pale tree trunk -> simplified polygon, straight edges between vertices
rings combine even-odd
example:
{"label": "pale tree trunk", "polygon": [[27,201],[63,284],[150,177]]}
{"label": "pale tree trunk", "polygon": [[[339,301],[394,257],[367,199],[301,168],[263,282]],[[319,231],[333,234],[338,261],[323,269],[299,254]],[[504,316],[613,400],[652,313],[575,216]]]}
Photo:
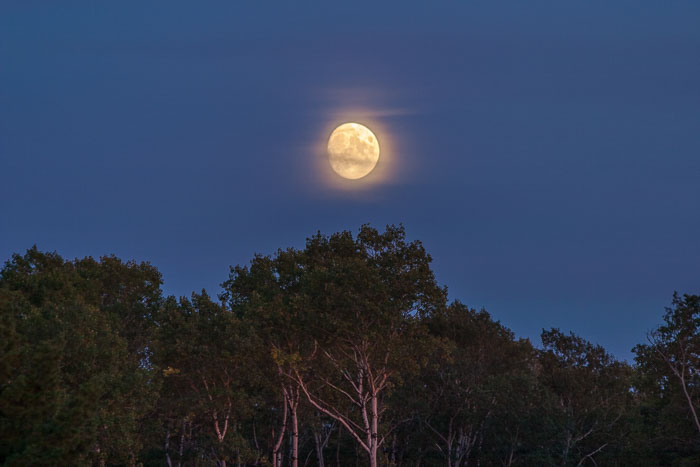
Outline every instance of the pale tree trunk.
{"label": "pale tree trunk", "polygon": [[[510,450],[509,455],[507,459],[503,464],[503,465],[508,467],[514,464],[515,459],[514,454],[515,456],[515,449],[517,445],[518,441],[519,433],[519,426],[516,426],[516,431],[514,437],[512,437],[510,445]],[[507,429],[508,433],[510,431]]]}
{"label": "pale tree trunk", "polygon": [[172,464],[169,453],[169,448],[170,432],[169,427],[166,432],[166,436],[164,449],[166,456],[166,462],[168,466],[168,467],[172,467]]}
{"label": "pale tree trunk", "polygon": [[184,447],[186,432],[186,419],[183,418],[182,425],[182,430],[180,438],[179,453],[178,451],[179,456],[179,460],[177,466],[180,467],[182,463],[183,457]]}
{"label": "pale tree trunk", "polygon": [[325,467],[325,465],[323,453],[323,449],[321,437],[322,435],[318,433],[314,432],[313,434],[318,467]]}
{"label": "pale tree trunk", "polygon": [[323,423],[323,420],[321,420],[320,431],[313,429],[313,435],[318,467],[325,467],[324,449],[326,448],[329,441],[334,428],[335,424],[331,425],[327,430]]}
{"label": "pale tree trunk", "polygon": [[366,453],[371,467],[377,467],[378,463],[377,458],[379,448],[392,430],[388,430],[387,434],[380,439],[378,435],[380,410],[379,405],[379,395],[387,386],[391,372],[384,366],[389,357],[388,353],[384,359],[384,364],[377,369],[372,367],[367,350],[369,344],[365,342],[354,347],[350,353],[342,352],[352,360],[353,373],[342,367],[334,356],[326,351],[321,352],[337,370],[351,389],[346,390],[336,385],[330,378],[318,377],[325,385],[350,401],[354,406],[358,408],[362,418],[361,425],[342,412],[336,407],[316,395],[311,393],[307,382],[295,367],[287,376],[293,379],[311,405],[320,412],[336,421],[346,429]]}
{"label": "pale tree trunk", "polygon": [[[679,380],[696,428],[700,434],[700,422],[690,394],[688,392],[687,386],[685,378],[686,372],[686,357],[687,355],[685,343],[681,341],[678,343],[681,355],[679,359],[674,359],[673,357],[662,350],[662,343],[654,337],[646,337],[667,364],[673,373]],[[680,360],[680,370],[678,367],[678,360]]]}
{"label": "pale tree trunk", "polygon": [[447,455],[448,467],[453,467],[453,447],[455,436],[453,427],[454,425],[454,417],[451,417],[448,426],[448,435],[446,441]]}
{"label": "pale tree trunk", "polygon": [[378,434],[378,409],[377,398],[376,394],[372,394],[371,399],[371,419],[370,444],[370,467],[377,467]]}
{"label": "pale tree trunk", "polygon": [[285,397],[286,410],[288,409],[290,420],[290,462],[291,467],[298,467],[298,440],[299,436],[298,429],[298,407],[300,396],[300,392],[298,387],[287,387],[283,385],[283,393]]}
{"label": "pale tree trunk", "polygon": [[282,467],[282,451],[281,447],[284,437],[286,431],[288,412],[288,399],[286,387],[283,384],[282,389],[284,398],[283,403],[283,419],[280,427],[280,431],[274,446],[272,460],[275,467]]}
{"label": "pale tree trunk", "polygon": [[297,388],[293,393],[292,397],[289,401],[291,418],[292,439],[291,454],[291,467],[298,467],[298,422],[297,411],[299,399],[299,392]]}
{"label": "pale tree trunk", "polygon": [[[695,423],[695,425],[700,433],[700,421],[697,414],[691,397],[688,392],[684,374],[681,378],[681,383],[683,390],[685,396],[692,415]],[[685,369],[682,370],[685,372]]]}
{"label": "pale tree trunk", "polygon": [[[283,427],[280,431],[280,435],[275,446],[276,455],[273,454],[275,466],[281,467],[282,463],[281,452],[281,446],[286,427],[287,412],[289,413],[291,426],[290,441],[290,459],[291,467],[298,467],[298,440],[299,436],[298,429],[298,407],[301,392],[297,384],[292,384],[282,383],[281,386],[284,402],[284,414]],[[280,365],[277,366],[280,377],[286,379],[287,377]]]}
{"label": "pale tree trunk", "polygon": [[[230,415],[232,408],[232,401],[228,395],[226,398],[225,411],[223,417],[220,416],[217,406],[217,402],[214,401],[210,387],[210,385],[216,390],[216,380],[210,382],[203,374],[199,374],[209,400],[212,405],[212,409],[211,414],[219,446],[219,452],[221,452],[221,447],[228,431]],[[228,391],[231,381],[231,380],[227,372],[224,372],[225,377],[222,377],[221,382],[222,386]],[[217,463],[222,467],[226,467],[226,460],[222,460]]]}

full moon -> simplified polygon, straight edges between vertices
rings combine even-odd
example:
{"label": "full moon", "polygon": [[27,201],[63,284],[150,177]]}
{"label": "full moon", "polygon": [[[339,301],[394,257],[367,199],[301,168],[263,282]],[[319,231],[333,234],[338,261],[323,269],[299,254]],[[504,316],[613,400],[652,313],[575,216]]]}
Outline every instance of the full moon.
{"label": "full moon", "polygon": [[328,141],[329,162],[333,170],[342,177],[349,179],[359,179],[370,173],[378,162],[380,151],[379,145],[376,137],[370,129],[363,125],[356,123],[344,123],[336,128],[331,134]]}

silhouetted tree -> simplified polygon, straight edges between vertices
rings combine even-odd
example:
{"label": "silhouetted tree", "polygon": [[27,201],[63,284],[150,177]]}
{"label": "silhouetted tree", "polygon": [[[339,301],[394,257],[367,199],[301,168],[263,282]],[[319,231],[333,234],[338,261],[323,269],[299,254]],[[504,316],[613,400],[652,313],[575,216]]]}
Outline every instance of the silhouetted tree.
{"label": "silhouetted tree", "polygon": [[444,305],[444,291],[438,287],[429,266],[430,258],[418,242],[406,242],[403,228],[390,227],[383,233],[364,225],[355,239],[348,231],[326,237],[319,234],[309,239],[298,266],[303,273],[300,280],[302,293],[295,306],[308,317],[304,320],[310,324],[307,330],[314,345],[310,354],[303,356],[287,373],[299,386],[310,404],[321,413],[338,422],[357,442],[366,453],[371,466],[377,466],[379,449],[399,420],[393,420],[388,427],[382,423],[392,418],[386,411],[386,401],[392,387],[400,383],[401,376],[418,362],[416,352],[421,346],[421,317]]}
{"label": "silhouetted tree", "polygon": [[[179,417],[197,426],[196,435],[201,437],[198,452],[199,457],[209,458],[218,465],[225,467],[229,461],[250,460],[247,443],[241,433],[241,425],[252,409],[246,391],[247,378],[252,368],[247,365],[246,344],[240,324],[231,311],[214,302],[204,293],[194,294],[191,301],[183,299],[176,305],[172,299],[167,303],[159,327],[157,361],[163,369],[165,387],[174,386],[170,394],[178,398],[180,407],[186,412],[179,411]],[[170,453],[166,451],[166,458],[170,463]]]}
{"label": "silhouetted tree", "polygon": [[631,401],[631,368],[626,364],[615,359],[600,346],[592,344],[573,334],[566,335],[557,329],[542,332],[543,351],[540,358],[541,366],[540,378],[551,392],[550,405],[542,411],[551,421],[554,432],[547,456],[552,463],[563,465],[582,465],[591,460],[605,456],[607,450],[615,449],[622,442],[616,429],[625,415]]}
{"label": "silhouetted tree", "polygon": [[639,344],[634,349],[638,372],[638,387],[641,413],[639,420],[642,432],[638,434],[653,444],[656,452],[661,454],[663,462],[677,462],[685,458],[687,462],[700,462],[700,426],[698,422],[698,411],[700,407],[700,324],[700,295],[681,295],[674,293],[671,307],[666,308],[663,318],[664,323],[649,334],[647,344]]}
{"label": "silhouetted tree", "polygon": [[420,243],[407,241],[402,227],[389,226],[382,232],[364,225],[354,237],[350,232],[311,236],[302,249],[279,250],[272,256],[255,256],[247,266],[233,266],[217,303],[205,291],[179,300],[161,297],[161,274],[147,263],[124,262],[112,256],[66,261],[55,253],[43,253],[34,248],[11,258],[0,271],[0,463],[7,465],[168,465],[307,466],[388,465],[393,466],[700,465],[700,296],[675,294],[661,325],[649,334],[647,343],[635,346],[635,367],[615,359],[601,347],[557,329],[543,331],[539,350],[481,310],[476,311],[458,302],[446,303],[446,290],[438,285],[430,267],[431,259]]}
{"label": "silhouetted tree", "polygon": [[148,345],[154,324],[152,318],[161,304],[160,275],[156,269],[145,263],[124,263],[113,257],[65,261],[55,253],[42,253],[32,247],[24,256],[14,255],[0,273],[1,340],[7,348],[2,355],[0,388],[1,438],[0,458],[7,464],[76,464],[91,459],[98,463],[114,462],[134,464],[143,443],[140,434],[148,422],[147,416],[157,397],[158,382],[150,364],[151,351]]}

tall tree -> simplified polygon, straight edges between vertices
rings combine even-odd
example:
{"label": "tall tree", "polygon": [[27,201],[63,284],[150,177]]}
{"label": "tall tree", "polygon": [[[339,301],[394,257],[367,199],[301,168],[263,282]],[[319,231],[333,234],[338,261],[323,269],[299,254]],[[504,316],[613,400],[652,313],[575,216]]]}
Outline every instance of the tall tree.
{"label": "tall tree", "polygon": [[221,298],[227,301],[240,319],[248,325],[262,344],[261,351],[254,356],[260,367],[273,369],[268,375],[271,384],[277,387],[283,403],[282,414],[272,448],[272,462],[277,467],[281,466],[283,457],[283,441],[288,431],[291,439],[290,466],[297,467],[299,458],[299,420],[301,391],[297,381],[287,376],[307,347],[305,315],[299,305],[301,299],[302,253],[293,249],[278,251],[274,257],[256,256],[249,266],[231,268],[230,279],[222,284],[224,288]]}
{"label": "tall tree", "polygon": [[[210,459],[218,465],[224,467],[231,461],[245,461],[250,454],[240,432],[240,425],[251,409],[245,388],[247,376],[250,370],[245,357],[245,344],[238,321],[229,310],[211,300],[204,291],[200,294],[193,294],[192,300],[182,299],[178,305],[172,298],[167,302],[160,322],[156,361],[163,369],[165,377],[164,385],[171,395],[179,399],[179,405],[187,411],[178,413],[176,417],[195,420],[199,430],[200,443],[196,451],[199,456]],[[170,459],[167,451],[165,459]]]}
{"label": "tall tree", "polygon": [[639,376],[639,388],[645,415],[642,420],[646,420],[649,426],[645,435],[655,441],[657,451],[664,451],[670,456],[673,449],[680,458],[691,457],[696,461],[700,460],[700,379],[700,296],[674,293],[671,306],[666,308],[663,318],[664,323],[648,334],[648,343],[637,345],[634,349]]}
{"label": "tall tree", "polygon": [[309,403],[320,412],[337,421],[356,441],[365,452],[372,467],[377,466],[379,449],[400,420],[391,420],[387,411],[387,398],[392,388],[401,383],[402,374],[416,367],[422,356],[420,350],[425,334],[420,323],[421,317],[444,305],[445,291],[437,286],[430,265],[431,259],[419,242],[406,242],[404,228],[389,226],[383,234],[368,226],[363,226],[355,239],[349,231],[325,237],[319,234],[307,240],[300,267],[303,272],[301,282],[302,295],[297,305],[307,317],[309,335],[313,340],[314,347],[310,354],[303,356],[286,375],[297,383]]}
{"label": "tall tree", "polygon": [[551,392],[551,405],[543,408],[543,415],[548,417],[554,432],[547,456],[552,463],[582,465],[589,461],[604,458],[608,452],[616,450],[623,442],[617,429],[627,412],[631,399],[631,368],[626,364],[615,359],[600,346],[591,343],[572,333],[567,335],[556,329],[542,332],[543,349],[540,358],[539,378]]}
{"label": "tall tree", "polygon": [[[492,384],[495,379],[503,383],[507,376],[528,366],[532,360],[533,350],[527,341],[516,341],[512,332],[491,318],[485,310],[475,311],[456,301],[442,312],[434,314],[429,321],[430,334],[442,345],[432,347],[439,352],[433,353],[435,360],[423,370],[420,385],[421,390],[420,398],[424,403],[421,416],[426,436],[431,438],[449,467],[457,467],[469,464],[471,460],[479,458],[484,439],[492,436],[485,431],[499,404],[506,402],[508,396],[503,389]],[[518,430],[514,425],[513,432]]]}
{"label": "tall tree", "polygon": [[14,255],[0,273],[0,310],[9,348],[3,358],[0,393],[3,439],[17,439],[17,444],[9,443],[2,449],[6,462],[35,463],[75,463],[89,457],[99,463],[112,462],[134,464],[142,443],[139,435],[157,393],[157,380],[149,364],[149,342],[153,324],[150,317],[160,304],[160,273],[147,263],[124,263],[113,257],[67,261],[54,253],[43,253],[32,247],[25,255]]}

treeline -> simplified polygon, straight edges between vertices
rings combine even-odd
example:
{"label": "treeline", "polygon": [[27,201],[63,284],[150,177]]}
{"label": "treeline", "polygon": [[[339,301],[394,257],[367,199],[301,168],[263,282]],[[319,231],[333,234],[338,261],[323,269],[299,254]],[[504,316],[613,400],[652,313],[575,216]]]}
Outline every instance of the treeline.
{"label": "treeline", "polygon": [[364,225],[355,236],[348,232],[309,238],[304,249],[279,250],[274,256],[255,256],[249,265],[233,267],[217,299],[203,291],[188,298],[163,297],[159,272],[147,263],[124,262],[112,256],[69,261],[34,248],[9,260],[0,273],[0,461],[7,465],[104,465],[389,466],[700,465],[699,380],[700,330],[700,296],[675,294],[660,326],[635,348],[635,365],[618,361],[601,347],[556,329],[543,331],[539,347],[519,338],[483,310],[477,311],[457,302],[447,303],[446,290],[437,284],[430,266],[431,259],[419,242],[407,242],[403,228],[390,226],[383,233]]}

